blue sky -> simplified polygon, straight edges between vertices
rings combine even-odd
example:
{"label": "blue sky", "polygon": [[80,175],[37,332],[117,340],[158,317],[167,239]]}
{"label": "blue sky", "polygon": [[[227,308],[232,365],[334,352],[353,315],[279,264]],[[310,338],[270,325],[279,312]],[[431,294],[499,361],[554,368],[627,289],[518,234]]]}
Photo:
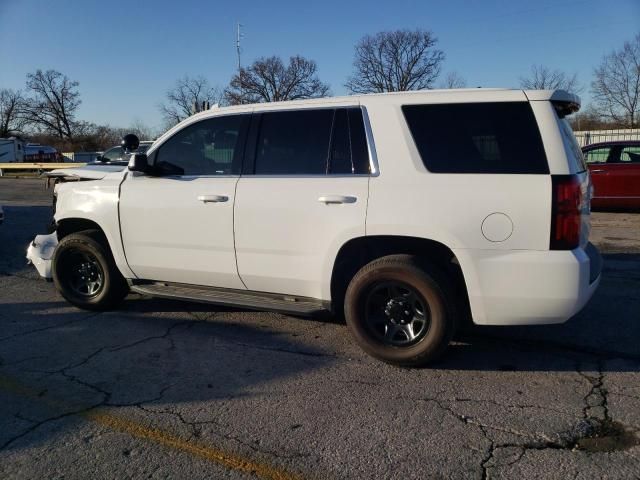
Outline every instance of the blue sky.
{"label": "blue sky", "polygon": [[[343,84],[352,70],[353,46],[361,36],[383,30],[406,28],[430,29],[439,38],[439,47],[447,54],[443,72],[456,71],[473,87],[517,86],[519,77],[528,73],[532,64],[541,64],[578,74],[580,82],[588,86],[593,70],[603,55],[620,46],[640,31],[640,0],[545,0],[529,1],[395,0],[383,2],[367,1],[245,1],[240,2],[169,0],[0,0],[0,88],[23,88],[26,74],[37,69],[57,69],[79,82],[82,101],[78,117],[95,123],[126,127],[139,120],[156,129],[163,125],[157,106],[176,79],[184,75],[204,75],[213,84],[225,86],[235,71],[235,22],[244,23],[243,65],[260,56],[300,54],[317,61],[321,79],[330,84],[334,95],[346,94]],[[588,101],[589,93],[586,87],[582,97]]]}

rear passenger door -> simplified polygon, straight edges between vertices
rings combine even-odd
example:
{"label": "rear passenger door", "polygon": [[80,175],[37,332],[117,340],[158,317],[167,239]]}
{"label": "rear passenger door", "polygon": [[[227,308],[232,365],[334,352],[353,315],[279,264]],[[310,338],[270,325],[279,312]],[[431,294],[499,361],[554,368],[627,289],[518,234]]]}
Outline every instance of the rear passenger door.
{"label": "rear passenger door", "polygon": [[308,109],[291,111],[269,111],[253,115],[248,141],[243,174],[237,185],[234,221],[236,253],[240,277],[249,290],[278,293],[329,300],[329,281],[334,258],[341,246],[350,238],[364,235],[370,165],[362,112],[359,107],[347,108]]}
{"label": "rear passenger door", "polygon": [[607,167],[608,169],[608,176],[612,191],[611,195],[623,199],[635,200],[636,204],[640,197],[640,146],[627,145],[618,147],[618,153],[616,157],[609,160]]}

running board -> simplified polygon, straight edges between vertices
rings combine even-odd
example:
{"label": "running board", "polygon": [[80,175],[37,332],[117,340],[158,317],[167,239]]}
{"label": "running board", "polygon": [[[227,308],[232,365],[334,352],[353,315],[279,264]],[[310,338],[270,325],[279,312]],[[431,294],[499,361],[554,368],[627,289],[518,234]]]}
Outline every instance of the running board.
{"label": "running board", "polygon": [[137,293],[150,296],[177,300],[181,300],[215,304],[247,308],[257,310],[263,310],[305,315],[310,315],[328,310],[328,304],[320,300],[303,297],[296,297],[269,293],[187,285],[162,282],[150,282],[146,283],[134,283],[130,286],[131,290]]}

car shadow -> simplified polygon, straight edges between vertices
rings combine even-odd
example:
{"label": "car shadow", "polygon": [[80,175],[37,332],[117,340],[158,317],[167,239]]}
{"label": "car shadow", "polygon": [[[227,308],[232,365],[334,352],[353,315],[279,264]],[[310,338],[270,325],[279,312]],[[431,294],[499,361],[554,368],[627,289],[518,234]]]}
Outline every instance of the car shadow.
{"label": "car shadow", "polygon": [[450,353],[438,367],[468,370],[505,369],[510,365],[516,370],[530,371],[534,370],[553,371],[562,370],[561,365],[567,365],[571,370],[571,361],[567,364],[561,358],[589,359],[602,365],[603,369],[621,369],[625,371],[638,371],[640,364],[640,254],[605,254],[601,282],[593,297],[583,310],[564,324],[524,326],[474,326],[457,337],[461,342],[451,346]]}

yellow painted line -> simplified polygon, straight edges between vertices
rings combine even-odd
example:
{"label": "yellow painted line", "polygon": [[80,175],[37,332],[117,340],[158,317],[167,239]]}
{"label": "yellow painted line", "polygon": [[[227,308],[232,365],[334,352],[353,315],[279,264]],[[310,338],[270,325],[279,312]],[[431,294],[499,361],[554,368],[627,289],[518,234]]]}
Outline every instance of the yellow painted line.
{"label": "yellow painted line", "polygon": [[[184,440],[169,432],[160,429],[149,427],[128,419],[111,414],[103,410],[96,409],[78,413],[78,416],[101,425],[115,431],[124,433],[207,460],[232,470],[253,474],[260,478],[267,480],[301,480],[301,477],[264,463],[252,461],[239,455],[228,453],[214,447]],[[31,387],[26,386],[12,378],[0,374],[0,389],[10,393],[30,398],[53,407],[60,408],[65,404],[58,401],[38,396],[39,391]]]}
{"label": "yellow painted line", "polygon": [[174,435],[162,430],[146,427],[138,423],[109,414],[98,411],[90,411],[80,415],[86,418],[109,428],[141,438],[194,455],[224,466],[230,469],[254,474],[263,479],[276,480],[290,480],[299,478],[279,469],[262,463],[253,462],[238,455],[227,453],[212,447],[185,441]]}

